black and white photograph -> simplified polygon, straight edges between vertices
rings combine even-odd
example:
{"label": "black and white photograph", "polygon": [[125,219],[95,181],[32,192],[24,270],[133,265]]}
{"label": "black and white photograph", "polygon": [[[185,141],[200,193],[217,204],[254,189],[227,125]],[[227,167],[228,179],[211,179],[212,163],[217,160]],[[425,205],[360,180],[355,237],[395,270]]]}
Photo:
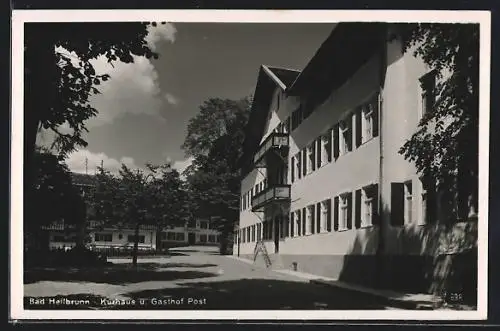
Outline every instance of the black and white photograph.
{"label": "black and white photograph", "polygon": [[22,319],[274,319],[287,320],[386,319],[486,319],[487,267],[490,22],[489,12],[326,11],[218,11],[72,11],[13,11],[10,263],[12,317]]}

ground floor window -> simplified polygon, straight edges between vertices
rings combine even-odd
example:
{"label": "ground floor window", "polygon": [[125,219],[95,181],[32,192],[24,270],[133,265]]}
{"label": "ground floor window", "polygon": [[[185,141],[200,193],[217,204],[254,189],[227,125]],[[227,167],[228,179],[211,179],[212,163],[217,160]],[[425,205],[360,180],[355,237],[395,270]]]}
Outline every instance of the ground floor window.
{"label": "ground floor window", "polygon": [[[128,235],[127,241],[130,243],[134,243],[135,241],[135,235]],[[138,243],[145,243],[145,236],[143,235],[139,235],[138,238]]]}
{"label": "ground floor window", "polygon": [[185,239],[185,233],[181,232],[177,232],[176,234],[175,232],[175,240],[178,241],[184,241]]}
{"label": "ground floor window", "polygon": [[208,241],[212,243],[215,243],[216,241],[216,236],[214,235],[209,235],[208,237]]}
{"label": "ground floor window", "polygon": [[96,233],[95,236],[95,241],[98,242],[111,242],[112,240],[112,234],[104,233]]}
{"label": "ground floor window", "polygon": [[207,235],[203,234],[200,234],[199,239],[201,243],[206,243],[207,241]]}

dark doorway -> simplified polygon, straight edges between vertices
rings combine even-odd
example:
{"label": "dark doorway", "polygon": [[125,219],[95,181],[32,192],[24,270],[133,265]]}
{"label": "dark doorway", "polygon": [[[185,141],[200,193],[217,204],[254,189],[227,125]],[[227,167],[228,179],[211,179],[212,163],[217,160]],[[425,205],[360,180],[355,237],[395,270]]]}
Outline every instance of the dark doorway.
{"label": "dark doorway", "polygon": [[280,226],[281,216],[275,216],[274,221],[274,237],[275,249],[275,253],[279,253],[279,248],[280,230]]}
{"label": "dark doorway", "polygon": [[196,241],[195,233],[188,233],[188,241],[189,245],[193,245],[197,242]]}

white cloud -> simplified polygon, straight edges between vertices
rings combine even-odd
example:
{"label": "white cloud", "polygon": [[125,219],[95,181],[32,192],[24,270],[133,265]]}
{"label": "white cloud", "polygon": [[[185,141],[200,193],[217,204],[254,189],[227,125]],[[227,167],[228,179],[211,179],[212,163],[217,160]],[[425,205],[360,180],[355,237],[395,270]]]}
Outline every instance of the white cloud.
{"label": "white cloud", "polygon": [[168,41],[174,44],[175,40],[175,36],[177,32],[175,26],[171,23],[166,23],[164,24],[159,24],[155,27],[151,26],[148,27],[148,34],[145,39],[150,47],[153,51],[157,49],[157,44],[161,41]]}
{"label": "white cloud", "polygon": [[178,98],[173,95],[169,93],[166,93],[164,97],[165,97],[165,99],[169,104],[174,105],[174,106],[179,104],[179,102]]}
{"label": "white cloud", "polygon": [[98,115],[86,122],[88,128],[110,123],[115,119],[126,114],[143,114],[155,117],[159,120],[165,121],[160,112],[162,106],[161,93],[158,80],[158,74],[151,61],[143,57],[134,56],[134,63],[126,63],[118,62],[114,63],[114,68],[109,65],[104,57],[100,58],[93,62],[96,72],[103,74],[108,73],[112,78],[98,86],[100,94],[92,96],[90,100],[92,106],[98,110]]}
{"label": "white cloud", "polygon": [[188,166],[192,164],[193,158],[191,157],[184,160],[181,160],[173,162],[172,166],[175,170],[176,168],[182,175],[182,173]]}
{"label": "white cloud", "polygon": [[[133,158],[129,157],[123,157],[119,160],[109,157],[103,153],[93,153],[85,149],[81,149],[74,152],[66,159],[66,163],[72,172],[81,173],[86,173],[86,171],[90,174],[95,173],[96,169],[100,166],[102,162],[104,168],[109,171],[113,173],[117,174],[120,168],[122,163],[133,169],[141,169],[136,164]],[[87,170],[86,167],[86,159],[87,161]]]}

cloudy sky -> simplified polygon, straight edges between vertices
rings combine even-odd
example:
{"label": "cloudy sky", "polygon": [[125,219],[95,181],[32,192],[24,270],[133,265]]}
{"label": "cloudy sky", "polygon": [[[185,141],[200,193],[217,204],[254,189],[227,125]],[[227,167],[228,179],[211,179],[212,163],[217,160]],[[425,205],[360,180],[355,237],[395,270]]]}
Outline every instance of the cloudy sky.
{"label": "cloudy sky", "polygon": [[[97,71],[111,74],[111,79],[100,86],[101,94],[92,99],[92,104],[100,113],[86,123],[90,132],[85,136],[89,146],[70,155],[67,164],[73,172],[85,172],[85,158],[91,173],[102,160],[105,168],[116,170],[122,162],[133,167],[143,167],[146,162],[159,163],[169,159],[181,171],[189,163],[180,147],[184,140],[188,121],[198,112],[198,106],[209,97],[239,98],[252,94],[255,87],[258,70],[261,64],[299,69],[304,67],[333,28],[333,24],[233,23],[177,23],[160,25],[149,33],[147,41],[161,56],[156,61],[138,57],[133,64],[116,63],[113,69],[100,59],[94,63]],[[40,141],[48,138],[41,134]]]}

